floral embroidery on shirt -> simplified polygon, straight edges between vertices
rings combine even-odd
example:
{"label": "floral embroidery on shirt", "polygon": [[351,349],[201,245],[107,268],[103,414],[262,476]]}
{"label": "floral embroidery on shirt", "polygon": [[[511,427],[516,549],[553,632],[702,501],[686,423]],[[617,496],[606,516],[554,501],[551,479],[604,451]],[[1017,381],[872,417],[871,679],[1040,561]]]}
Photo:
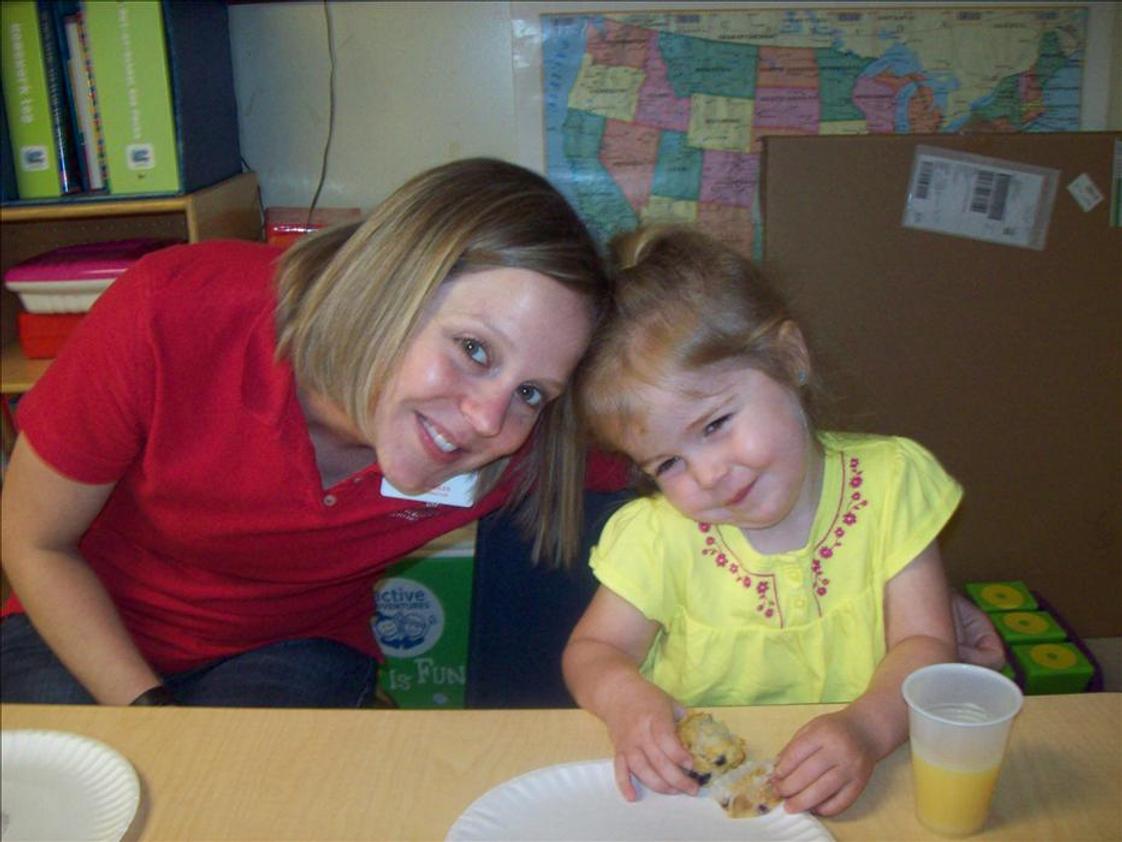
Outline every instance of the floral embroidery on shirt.
{"label": "floral embroidery on shirt", "polygon": [[782,628],[782,615],[778,607],[774,574],[764,574],[752,573],[742,566],[741,562],[729,548],[713,534],[713,524],[700,522],[696,525],[705,536],[702,556],[711,556],[715,566],[724,570],[746,591],[754,593],[757,601],[756,610],[766,619],[775,621]]}
{"label": "floral embroidery on shirt", "polygon": [[[813,546],[810,565],[812,577],[811,587],[819,616],[823,616],[822,600],[829,592],[831,581],[825,569],[828,564],[836,560],[837,553],[843,546],[847,533],[859,523],[863,511],[870,503],[862,491],[864,480],[860,458],[838,453],[842,477],[834,516],[824,534]],[[712,523],[700,522],[696,525],[705,538],[701,554],[710,558],[716,567],[723,570],[746,591],[753,594],[757,602],[756,609],[765,618],[783,628],[783,616],[778,601],[775,575],[753,573],[744,568],[740,560],[719,537]]]}
{"label": "floral embroidery on shirt", "polygon": [[831,561],[842,546],[848,530],[859,522],[859,511],[870,504],[861,490],[864,481],[860,458],[847,456],[840,452],[839,457],[842,465],[842,480],[835,514],[829,527],[813,548],[811,571],[813,575],[812,588],[820,617],[822,613],[821,598],[826,596],[829,590],[830,580],[825,574],[824,563]]}

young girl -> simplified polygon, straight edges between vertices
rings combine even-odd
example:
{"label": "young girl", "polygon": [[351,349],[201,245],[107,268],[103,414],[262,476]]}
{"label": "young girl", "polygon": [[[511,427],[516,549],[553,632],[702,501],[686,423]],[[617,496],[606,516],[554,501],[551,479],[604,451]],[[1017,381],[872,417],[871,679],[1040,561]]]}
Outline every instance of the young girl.
{"label": "young girl", "polygon": [[600,443],[630,456],[655,493],[627,504],[608,522],[590,561],[601,584],[562,656],[566,681],[577,702],[604,720],[614,744],[616,783],[629,801],[636,797],[631,774],[657,792],[697,792],[697,784],[686,773],[691,758],[675,736],[675,717],[684,706],[849,702],[844,709],[812,720],[797,732],[779,755],[775,780],[788,810],[835,815],[857,800],[876,763],[907,739],[907,712],[899,690],[904,676],[927,663],[955,660],[955,634],[937,536],[961,499],[961,488],[920,445],[903,438],[815,431],[809,409],[810,358],[802,334],[782,301],[746,259],[700,233],[682,228],[638,231],[615,245],[618,270],[615,311],[600,333],[581,372],[578,395],[587,424]]}

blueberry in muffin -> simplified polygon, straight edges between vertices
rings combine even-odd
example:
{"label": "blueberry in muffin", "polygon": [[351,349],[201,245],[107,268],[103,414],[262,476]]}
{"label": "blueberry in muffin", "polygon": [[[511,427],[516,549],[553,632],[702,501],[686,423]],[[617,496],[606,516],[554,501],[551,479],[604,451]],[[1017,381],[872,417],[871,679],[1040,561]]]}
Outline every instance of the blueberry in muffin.
{"label": "blueberry in muffin", "polygon": [[692,711],[677,723],[677,736],[693,758],[693,767],[688,774],[704,786],[712,776],[722,774],[740,765],[747,758],[744,740],[732,733],[726,725],[707,712]]}

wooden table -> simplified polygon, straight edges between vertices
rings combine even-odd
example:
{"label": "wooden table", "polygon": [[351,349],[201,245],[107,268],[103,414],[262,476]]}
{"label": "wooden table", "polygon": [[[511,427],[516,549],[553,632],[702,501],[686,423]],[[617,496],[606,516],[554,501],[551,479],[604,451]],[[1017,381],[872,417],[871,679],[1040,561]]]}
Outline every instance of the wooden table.
{"label": "wooden table", "polygon": [[[470,803],[495,785],[521,773],[554,763],[609,757],[610,746],[600,722],[579,710],[505,711],[341,711],[67,707],[6,705],[0,708],[2,728],[62,729],[102,740],[130,758],[142,780],[142,804],[128,840],[439,840]],[[1122,837],[1122,694],[1029,697],[1018,720],[985,839],[1116,840]],[[863,796],[842,818],[824,821],[838,841],[936,839],[915,821],[907,748],[902,748],[880,764]],[[721,717],[750,739],[753,757],[775,753],[803,721],[837,706],[778,706],[721,709]]]}

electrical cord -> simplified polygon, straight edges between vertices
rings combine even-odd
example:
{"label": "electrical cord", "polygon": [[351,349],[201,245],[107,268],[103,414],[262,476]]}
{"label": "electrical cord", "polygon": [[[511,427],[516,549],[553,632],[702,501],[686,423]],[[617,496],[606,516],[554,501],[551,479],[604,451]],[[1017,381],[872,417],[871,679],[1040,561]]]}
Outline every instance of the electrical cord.
{"label": "electrical cord", "polygon": [[[259,178],[256,187],[256,208],[258,212],[258,240],[262,241],[266,239],[266,229],[265,209],[262,190]],[[254,169],[244,157],[239,155],[239,159],[243,168],[243,172],[255,172]]]}
{"label": "electrical cord", "polygon": [[329,108],[327,137],[325,141],[319,178],[317,186],[308,210],[307,227],[311,227],[312,216],[317,205],[325,180],[330,149],[334,133],[335,115],[335,88],[336,56],[332,21],[329,0],[323,0],[322,5],[324,13],[328,50],[330,63],[329,80]]}

